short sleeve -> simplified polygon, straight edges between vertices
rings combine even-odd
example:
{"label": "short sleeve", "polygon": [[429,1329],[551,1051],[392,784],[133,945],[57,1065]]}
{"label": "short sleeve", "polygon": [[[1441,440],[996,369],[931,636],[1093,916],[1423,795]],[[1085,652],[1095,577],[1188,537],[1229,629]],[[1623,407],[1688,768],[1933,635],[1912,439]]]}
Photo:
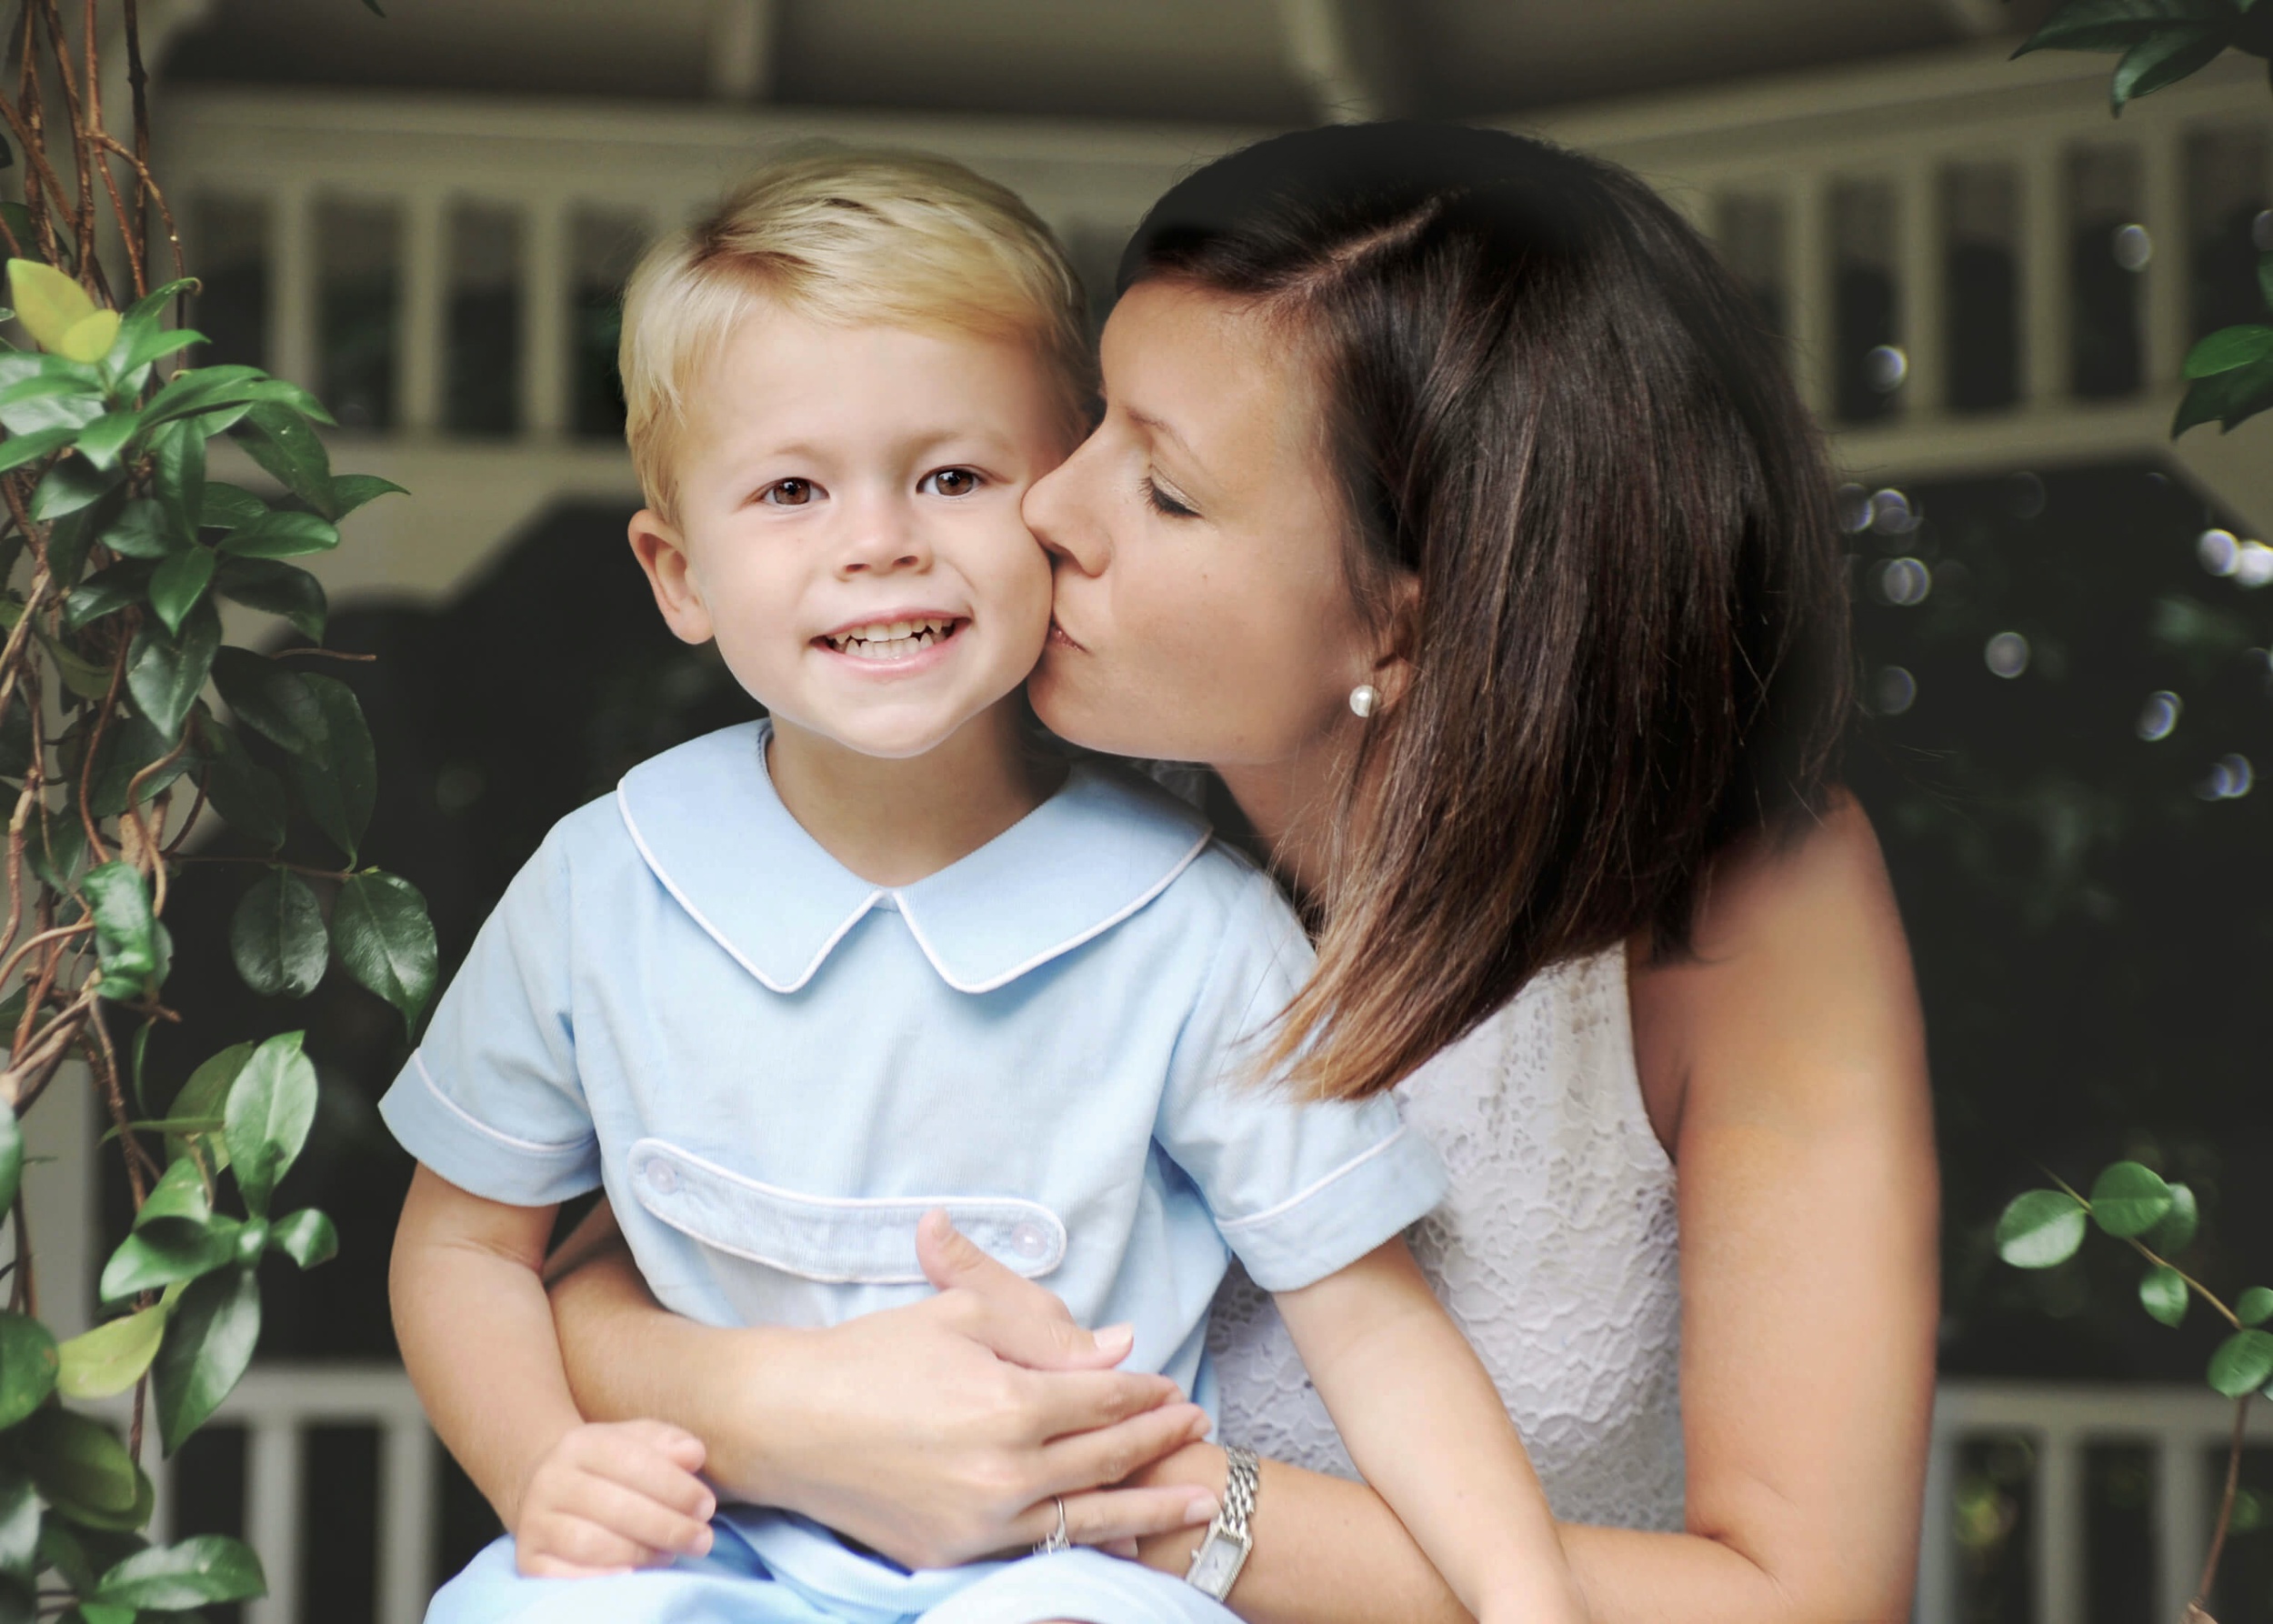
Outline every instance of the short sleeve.
{"label": "short sleeve", "polygon": [[423,1040],[379,1105],[382,1117],[406,1150],[438,1174],[473,1194],[516,1206],[550,1206],[595,1188],[600,1181],[597,1139],[576,1073],[569,1000],[571,952],[566,866],[556,840],[548,840],[510,884],[443,997]]}
{"label": "short sleeve", "polygon": [[1297,920],[1265,876],[1252,874],[1231,915],[1209,976],[1179,1038],[1156,1129],[1156,1140],[1200,1188],[1221,1233],[1257,1284],[1270,1291],[1296,1289],[1333,1274],[1405,1230],[1443,1199],[1447,1182],[1441,1163],[1425,1138],[1404,1124],[1395,1101],[1385,1095],[1359,1103],[1301,1103],[1260,1069],[1269,1027],[1309,972],[1313,958]]}

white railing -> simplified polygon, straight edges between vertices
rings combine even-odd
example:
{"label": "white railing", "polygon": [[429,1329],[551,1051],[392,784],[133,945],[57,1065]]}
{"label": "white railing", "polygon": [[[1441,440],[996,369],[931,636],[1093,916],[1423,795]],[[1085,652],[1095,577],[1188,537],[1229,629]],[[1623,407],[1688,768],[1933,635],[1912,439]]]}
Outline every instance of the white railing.
{"label": "white railing", "polygon": [[[1951,1380],[1938,1393],[1927,1489],[1915,1624],[1954,1624],[1961,1616],[1958,1454],[1970,1442],[2018,1439],[2032,1447],[2028,1538],[2035,1624],[2078,1624],[2087,1617],[2086,1450],[2096,1444],[2143,1444],[2152,1454],[2153,1613],[2136,1624],[2176,1624],[2198,1578],[2215,1512],[2208,1467],[2231,1433],[2232,1406],[2200,1388]],[[314,1624],[299,1608],[306,1546],[305,1433],[314,1427],[363,1427],[379,1433],[376,1624],[416,1624],[437,1580],[441,1457],[406,1376],[393,1366],[256,1366],[217,1413],[214,1425],[242,1427],[245,1433],[244,1536],[263,1558],[271,1594],[248,1607],[246,1624]],[[175,1499],[169,1471],[161,1467],[154,1538],[167,1538]],[[2254,1409],[2249,1436],[2257,1443],[2273,1443],[2273,1404]]]}
{"label": "white railing", "polygon": [[[180,88],[165,98],[161,165],[193,239],[202,198],[248,205],[265,223],[266,360],[276,372],[318,385],[325,206],[378,207],[393,222],[395,426],[355,447],[355,466],[395,476],[419,496],[358,519],[363,543],[325,561],[334,590],[368,586],[443,594],[501,538],[553,499],[633,495],[621,446],[572,433],[580,221],[647,231],[681,219],[769,149],[815,136],[947,152],[1018,188],[1097,274],[1109,274],[1112,251],[1154,196],[1193,165],[1265,131],[870,116],[779,109],[535,105],[461,97]],[[1780,245],[1753,279],[1783,306],[1807,397],[1829,414],[1837,373],[1836,288],[1841,260],[1834,200],[1859,183],[1882,188],[1884,262],[1896,306],[1891,345],[1907,371],[1884,417],[1837,429],[1841,458],[1857,472],[1926,476],[2151,450],[2161,446],[2191,333],[2188,144],[2202,132],[2254,132],[2273,150],[2273,103],[2253,60],[2235,58],[2108,119],[2105,58],[2047,54],[2008,63],[2001,45],[1529,120],[1550,135],[1634,165],[1712,232],[1740,216],[1765,222]],[[2017,217],[2002,224],[2015,266],[2020,390],[2008,408],[1958,413],[1948,403],[1949,175],[1998,176]],[[2077,156],[2093,153],[2129,175],[2121,217],[2139,227],[2140,389],[2122,400],[2079,399],[2070,371]],[[504,441],[454,436],[445,428],[454,211],[469,205],[511,220],[518,427]],[[2273,533],[2273,461],[2211,434],[2189,436],[2178,455],[2255,525]]]}

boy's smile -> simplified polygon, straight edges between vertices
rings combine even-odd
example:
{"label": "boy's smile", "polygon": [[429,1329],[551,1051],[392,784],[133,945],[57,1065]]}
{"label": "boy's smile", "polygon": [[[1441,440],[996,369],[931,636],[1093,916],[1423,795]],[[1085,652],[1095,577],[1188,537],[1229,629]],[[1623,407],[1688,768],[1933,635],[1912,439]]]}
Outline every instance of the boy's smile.
{"label": "boy's smile", "polygon": [[766,301],[738,328],[693,389],[677,462],[678,512],[669,520],[648,509],[633,520],[633,542],[673,631],[693,642],[714,637],[735,677],[774,714],[778,737],[793,729],[866,757],[898,759],[926,754],[1016,692],[1037,657],[1049,624],[1050,571],[1019,515],[1024,490],[1064,455],[1062,411],[1028,345],[948,331],[827,323]]}

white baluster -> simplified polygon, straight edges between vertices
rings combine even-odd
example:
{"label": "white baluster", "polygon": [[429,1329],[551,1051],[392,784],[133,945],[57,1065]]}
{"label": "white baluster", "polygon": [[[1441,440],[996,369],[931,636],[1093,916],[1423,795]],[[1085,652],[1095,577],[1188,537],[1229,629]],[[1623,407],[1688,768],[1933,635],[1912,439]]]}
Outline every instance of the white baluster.
{"label": "white baluster", "polygon": [[312,203],[305,187],[294,186],[271,194],[269,307],[266,345],[270,370],[277,376],[319,391],[316,327],[317,274]]}
{"label": "white baluster", "polygon": [[2210,1524],[2202,1439],[2190,1434],[2165,1435],[2157,1440],[2155,1473],[2156,1509],[2156,1583],[2154,1592],[2158,1619],[2178,1619],[2193,1595],[2207,1552]]}
{"label": "white baluster", "polygon": [[1959,1602],[1957,1591],[1955,1501],[1958,1437],[1938,1427],[1929,1451],[1924,1489],[1918,1580],[1913,1609],[1914,1624],[1956,1624]]}
{"label": "white baluster", "polygon": [[2064,402],[2069,394],[2070,366],[2069,296],[2070,277],[2069,211],[2064,152],[2048,143],[2028,150],[2019,168],[2021,222],[2020,246],[2024,393],[2029,406],[2040,411]]}
{"label": "white baluster", "polygon": [[1833,404],[1835,356],[1834,264],[1829,236],[1825,182],[1820,175],[1802,173],[1792,184],[1786,197],[1787,225],[1785,283],[1795,371],[1805,402],[1819,416],[1827,416]]}
{"label": "white baluster", "polygon": [[407,199],[399,249],[404,292],[401,342],[396,356],[403,428],[414,435],[431,434],[439,427],[442,419],[446,336],[445,325],[450,246],[443,198],[426,192]]}
{"label": "white baluster", "polygon": [[2141,223],[2148,232],[2154,252],[2145,270],[2145,381],[2150,390],[2178,382],[2190,341],[2190,223],[2187,217],[2187,175],[2179,129],[2167,122],[2149,125],[2143,134],[2140,151]]}
{"label": "white baluster", "polygon": [[2079,1439],[2071,1433],[2047,1431],[2037,1450],[2034,1492],[2033,1570],[2036,1624],[2080,1624],[2084,1618],[2084,1456]]}
{"label": "white baluster", "polygon": [[303,1529],[301,1514],[303,1480],[302,1438],[296,1413],[258,1415],[249,1423],[246,1458],[245,1537],[261,1559],[267,1582],[267,1596],[245,1605],[246,1624],[296,1624],[299,1609]]}
{"label": "white baluster", "polygon": [[570,245],[566,206],[561,199],[548,196],[531,203],[527,221],[523,346],[523,420],[530,436],[557,437],[569,427],[571,368],[569,362],[571,336]]}
{"label": "white baluster", "polygon": [[1907,376],[1899,396],[1905,415],[1914,420],[1938,416],[1945,407],[1948,348],[1946,327],[1947,249],[1938,165],[1921,163],[1906,169],[1899,178],[1898,227],[1902,234],[1897,255],[1901,343],[1907,357]]}
{"label": "white baluster", "polygon": [[436,1439],[422,1419],[416,1418],[390,1419],[384,1427],[380,1473],[376,1624],[420,1624],[433,1583],[439,1496],[439,1457]]}

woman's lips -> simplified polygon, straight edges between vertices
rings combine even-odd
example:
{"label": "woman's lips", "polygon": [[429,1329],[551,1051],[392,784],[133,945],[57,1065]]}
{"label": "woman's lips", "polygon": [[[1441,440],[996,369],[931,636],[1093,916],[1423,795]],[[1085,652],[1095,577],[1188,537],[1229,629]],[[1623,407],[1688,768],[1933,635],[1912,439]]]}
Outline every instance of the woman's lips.
{"label": "woman's lips", "polygon": [[1049,625],[1046,643],[1050,646],[1067,647],[1081,652],[1087,652],[1086,647],[1072,637],[1054,617]]}

